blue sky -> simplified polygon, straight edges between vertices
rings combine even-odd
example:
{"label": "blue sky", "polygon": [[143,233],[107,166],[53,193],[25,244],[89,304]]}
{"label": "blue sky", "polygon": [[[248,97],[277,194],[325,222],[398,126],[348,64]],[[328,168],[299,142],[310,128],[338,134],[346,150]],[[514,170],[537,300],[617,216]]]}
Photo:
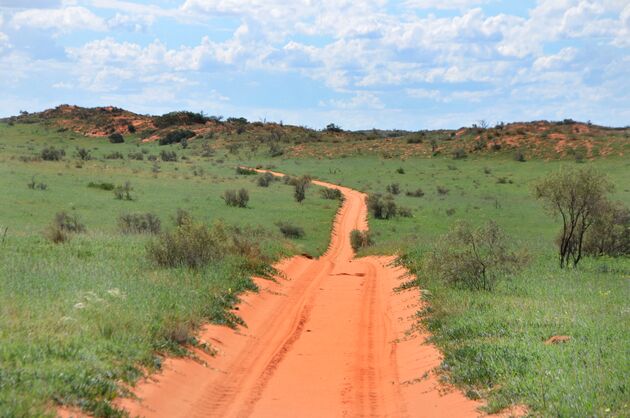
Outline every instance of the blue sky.
{"label": "blue sky", "polygon": [[0,0],[0,116],[16,114],[21,110],[36,111],[66,103],[87,106],[114,105],[138,112],[155,114],[184,109],[226,116],[243,116],[251,120],[271,120],[320,128],[332,121],[346,129],[393,128],[407,129],[456,128],[484,119],[490,122],[570,118],[619,127],[630,124],[630,2],[626,0],[445,0],[353,0],[142,0]]}

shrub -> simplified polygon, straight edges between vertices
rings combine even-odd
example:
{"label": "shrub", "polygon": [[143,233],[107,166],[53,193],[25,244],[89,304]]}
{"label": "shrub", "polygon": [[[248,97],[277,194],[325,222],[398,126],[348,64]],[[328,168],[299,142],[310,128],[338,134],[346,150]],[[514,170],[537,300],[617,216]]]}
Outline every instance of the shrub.
{"label": "shrub", "polygon": [[93,182],[89,182],[87,187],[90,188],[94,188],[103,190],[108,191],[113,191],[115,187],[113,183],[101,182],[97,183]]}
{"label": "shrub", "polygon": [[392,195],[388,195],[384,196],[379,193],[368,195],[367,201],[367,205],[369,210],[376,219],[389,219],[395,217],[397,214],[397,208],[396,204]]}
{"label": "shrub", "polygon": [[404,168],[400,167],[397,170],[396,168],[396,172],[399,174],[405,174],[405,172]]}
{"label": "shrub", "polygon": [[520,162],[526,162],[526,159],[524,153],[521,151],[517,151],[514,155],[514,160]]}
{"label": "shrub", "polygon": [[449,193],[449,189],[443,186],[436,186],[436,190],[439,196],[440,195],[446,195]]}
{"label": "shrub", "polygon": [[551,214],[560,216],[562,220],[562,228],[557,239],[560,267],[564,268],[571,262],[575,268],[581,259],[584,246],[584,238],[595,221],[599,212],[604,212],[609,203],[607,199],[607,193],[612,191],[613,186],[604,175],[590,168],[580,170],[570,169],[562,170],[547,176],[535,186],[536,197],[542,200]]}
{"label": "shrub", "polygon": [[262,174],[257,178],[257,185],[261,187],[267,187],[269,186],[271,182],[276,180],[276,177],[270,173],[267,172]]}
{"label": "shrub", "polygon": [[320,194],[324,199],[335,200],[342,200],[343,196],[342,192],[338,189],[332,188],[324,188],[320,190]]}
{"label": "shrub", "polygon": [[104,157],[107,159],[124,159],[124,158],[123,154],[117,151],[116,150],[115,152],[108,154]]}
{"label": "shrub", "polygon": [[124,143],[124,139],[123,136],[119,133],[113,133],[108,137],[110,142],[111,143],[113,144]]}
{"label": "shrub", "polygon": [[426,274],[430,275],[449,284],[473,290],[492,290],[499,280],[516,271],[524,265],[527,260],[527,256],[513,252],[507,244],[511,241],[494,222],[490,222],[485,225],[476,229],[466,222],[458,222],[448,233],[442,236],[431,252],[425,257],[423,265]]}
{"label": "shrub", "polygon": [[171,232],[162,233],[159,238],[150,242],[147,247],[147,255],[157,264],[164,267],[180,267],[199,268],[207,265],[210,261],[221,258],[224,253],[224,241],[220,234],[214,233],[204,224],[192,222],[186,222]]}
{"label": "shrub", "polygon": [[191,138],[195,136],[195,132],[188,130],[176,130],[169,132],[158,141],[159,145],[166,145],[176,143],[180,143],[183,139],[187,139]]}
{"label": "shrub", "polygon": [[272,157],[276,157],[280,156],[284,154],[284,150],[276,142],[272,142],[269,146],[269,155]]}
{"label": "shrub", "polygon": [[295,239],[304,237],[305,233],[303,228],[290,224],[286,222],[281,222],[277,224],[280,230],[284,237],[289,238]]}
{"label": "shrub", "polygon": [[255,170],[243,167],[238,166],[237,168],[236,166],[236,174],[241,175],[254,175],[259,174]]}
{"label": "shrub", "polygon": [[203,124],[211,118],[206,118],[203,114],[187,111],[175,111],[154,118],[154,123],[157,128],[166,128],[172,126],[182,125]]}
{"label": "shrub", "polygon": [[421,188],[419,188],[414,191],[407,191],[406,194],[407,196],[414,197],[423,197],[425,193],[424,192]]}
{"label": "shrub", "polygon": [[452,158],[456,160],[460,159],[464,159],[467,158],[467,154],[465,150],[462,148],[457,148],[459,149],[455,149],[452,153]]}
{"label": "shrub", "polygon": [[135,160],[140,160],[140,161],[144,160],[144,154],[141,152],[133,152],[128,154],[128,159]]}
{"label": "shrub", "polygon": [[46,147],[41,151],[40,155],[41,159],[47,161],[58,161],[62,159],[65,155],[65,151],[62,149],[56,149],[53,147]]}
{"label": "shrub", "polygon": [[249,200],[249,194],[247,190],[243,188],[237,191],[235,190],[226,190],[223,195],[222,198],[228,206],[246,208]]}
{"label": "shrub", "polygon": [[369,246],[373,245],[373,241],[369,232],[370,231],[362,231],[355,229],[350,232],[350,242],[352,247],[355,252],[362,248],[365,248]]}
{"label": "shrub", "polygon": [[90,151],[84,148],[79,147],[76,151],[76,156],[79,160],[83,161],[87,161],[92,159],[92,157]]}
{"label": "shrub", "polygon": [[165,162],[176,162],[177,160],[177,155],[175,151],[171,151],[163,150],[160,153],[160,159]]}
{"label": "shrub", "polygon": [[118,219],[118,225],[121,232],[125,234],[138,233],[143,233],[156,234],[160,232],[161,221],[155,214],[148,212],[146,213],[133,213],[120,215]]}
{"label": "shrub", "polygon": [[183,209],[179,208],[178,208],[174,217],[173,216],[173,221],[176,226],[181,226],[187,223],[193,222],[193,218],[191,214],[187,211]]}
{"label": "shrub", "polygon": [[412,208],[404,207],[398,207],[397,212],[398,216],[403,217],[413,217],[413,211],[410,209]]}
{"label": "shrub", "polygon": [[620,202],[605,202],[595,215],[594,222],[585,237],[583,250],[586,255],[597,256],[607,255],[610,256],[625,256],[630,255],[630,211]]}
{"label": "shrub", "polygon": [[129,201],[133,200],[133,195],[132,197],[131,193],[133,190],[131,183],[127,181],[122,185],[115,187],[114,192],[115,198],[118,200],[125,200]]}
{"label": "shrub", "polygon": [[310,182],[310,178],[303,176],[296,182],[295,181],[294,190],[294,197],[297,202],[300,203],[304,200],[305,200],[305,195],[306,189],[308,185]]}
{"label": "shrub", "polygon": [[71,233],[80,233],[85,232],[85,226],[76,215],[71,215],[64,211],[63,211],[56,214],[51,224],[47,228],[45,232],[45,236],[54,243],[62,243],[68,241]]}
{"label": "shrub", "polygon": [[42,190],[42,191],[47,189],[47,184],[42,182],[38,182],[35,180],[35,176],[33,176],[31,180],[27,185],[29,189],[36,190]]}
{"label": "shrub", "polygon": [[386,191],[391,194],[393,195],[397,195],[400,194],[400,185],[397,183],[393,183],[386,186]]}

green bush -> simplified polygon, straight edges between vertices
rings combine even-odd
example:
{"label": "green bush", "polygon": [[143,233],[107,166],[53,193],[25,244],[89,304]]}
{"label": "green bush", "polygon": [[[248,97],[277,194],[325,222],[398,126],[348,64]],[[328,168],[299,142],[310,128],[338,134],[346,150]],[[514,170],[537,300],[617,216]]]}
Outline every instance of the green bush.
{"label": "green bush", "polygon": [[396,204],[392,195],[388,195],[384,196],[378,193],[374,194],[370,194],[367,199],[367,205],[369,210],[373,216],[377,219],[390,219],[394,217],[398,214],[398,209]]}
{"label": "green bush", "polygon": [[124,139],[122,135],[121,134],[116,132],[117,133],[113,133],[108,137],[111,144],[112,143],[113,144],[124,143]]}
{"label": "green bush", "polygon": [[105,159],[124,159],[124,158],[123,154],[117,151],[116,151],[109,154],[105,155]]}
{"label": "green bush", "polygon": [[457,160],[458,159],[463,159],[467,158],[467,154],[465,150],[462,148],[457,148],[459,149],[455,149],[452,153],[452,158]]}
{"label": "green bush", "polygon": [[249,200],[249,194],[247,190],[243,188],[237,191],[235,190],[226,190],[223,195],[222,198],[228,206],[246,208]]}
{"label": "green bush", "polygon": [[271,183],[272,182],[276,180],[276,176],[270,173],[267,172],[262,174],[257,178],[257,185],[261,187],[268,187]]}
{"label": "green bush", "polygon": [[138,160],[140,161],[144,160],[144,154],[141,152],[132,152],[128,154],[128,159],[134,160]]}
{"label": "green bush", "polygon": [[41,159],[47,161],[58,161],[62,159],[65,155],[65,150],[61,149],[55,149],[55,148],[51,146],[52,147],[47,147],[43,148],[40,154]]}
{"label": "green bush", "polygon": [[113,183],[101,182],[97,183],[93,182],[89,182],[87,187],[90,188],[94,188],[103,190],[108,191],[113,191],[115,187]]}
{"label": "green bush", "polygon": [[255,170],[243,167],[237,166],[236,169],[236,174],[241,175],[254,175],[259,174]]}
{"label": "green bush", "polygon": [[133,195],[132,197],[131,193],[133,190],[131,183],[127,181],[122,185],[115,187],[114,192],[115,198],[118,200],[125,200],[129,201],[133,200]]}
{"label": "green bush", "polygon": [[177,155],[175,151],[171,151],[163,150],[160,153],[160,159],[165,162],[176,162],[177,160]]}
{"label": "green bush", "polygon": [[158,141],[159,145],[165,145],[182,142],[182,140],[191,138],[195,136],[195,132],[188,130],[177,130],[169,132]]}
{"label": "green bush", "polygon": [[281,222],[277,224],[279,228],[284,237],[289,238],[295,239],[304,237],[305,233],[303,228],[290,224],[286,222]]}
{"label": "green bush", "polygon": [[343,196],[342,192],[338,189],[332,188],[324,188],[320,190],[320,194],[324,199],[335,200],[342,200]]}
{"label": "green bush", "polygon": [[426,274],[433,276],[449,284],[475,290],[492,290],[498,281],[519,270],[527,262],[527,257],[511,250],[509,244],[512,240],[503,233],[496,223],[490,222],[480,228],[474,228],[468,223],[460,221],[447,234],[443,235],[432,250],[426,255],[423,265]]}
{"label": "green bush", "polygon": [[424,192],[421,188],[419,188],[414,191],[407,191],[406,194],[407,196],[412,197],[420,197],[424,196],[425,193]]}
{"label": "green bush", "polygon": [[362,248],[365,248],[369,246],[373,245],[373,241],[369,232],[370,231],[362,231],[355,229],[350,232],[350,242],[352,247],[355,252]]}
{"label": "green bush", "polygon": [[393,195],[397,195],[400,194],[400,185],[397,183],[393,183],[386,186],[386,191],[391,194]]}
{"label": "green bush", "polygon": [[156,234],[160,232],[161,222],[159,218],[153,213],[148,212],[146,213],[133,213],[120,215],[118,219],[118,225],[121,232],[125,234],[140,233]]}
{"label": "green bush", "polygon": [[91,152],[88,150],[84,148],[80,147],[78,147],[75,154],[78,159],[82,161],[87,161],[92,159]]}

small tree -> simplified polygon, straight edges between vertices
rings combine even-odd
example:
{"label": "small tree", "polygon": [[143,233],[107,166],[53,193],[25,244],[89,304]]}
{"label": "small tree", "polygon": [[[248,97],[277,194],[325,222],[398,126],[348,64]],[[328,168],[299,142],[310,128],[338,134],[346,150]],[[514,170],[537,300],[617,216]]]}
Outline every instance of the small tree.
{"label": "small tree", "polygon": [[524,264],[527,258],[512,251],[507,244],[511,241],[504,234],[497,224],[491,221],[484,226],[475,229],[468,223],[460,221],[445,235],[441,238],[425,260],[423,266],[427,273],[449,284],[460,286],[473,290],[492,290],[496,284],[498,280],[515,271]]}
{"label": "small tree", "polygon": [[584,244],[584,251],[585,255],[598,256],[606,255],[611,256],[625,256],[630,255],[630,210],[620,202],[607,202],[600,209],[596,215],[592,226],[586,234]]}
{"label": "small tree", "polygon": [[294,197],[297,202],[300,203],[304,200],[305,200],[305,194],[306,188],[310,182],[310,179],[306,177],[302,177],[296,180],[294,187]]}
{"label": "small tree", "polygon": [[552,214],[562,219],[562,228],[557,239],[560,267],[563,268],[572,263],[574,268],[582,258],[584,237],[595,220],[597,214],[607,203],[606,193],[612,190],[612,184],[600,173],[590,168],[580,169],[567,169],[556,172],[538,183],[535,187],[535,193],[537,198],[541,199]]}
{"label": "small tree", "polygon": [[124,143],[124,139],[122,135],[121,134],[116,132],[117,133],[112,133],[109,137],[108,136],[110,143],[116,144],[120,143]]}

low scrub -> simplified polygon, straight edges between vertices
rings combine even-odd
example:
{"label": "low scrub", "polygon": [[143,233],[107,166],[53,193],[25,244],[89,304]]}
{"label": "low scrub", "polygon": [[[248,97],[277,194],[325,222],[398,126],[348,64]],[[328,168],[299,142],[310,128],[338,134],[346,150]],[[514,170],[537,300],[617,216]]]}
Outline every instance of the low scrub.
{"label": "low scrub", "polygon": [[384,196],[378,193],[374,194],[370,194],[367,199],[367,205],[370,212],[374,218],[379,219],[390,219],[395,217],[398,213],[398,208],[396,204],[392,195],[386,195]]}
{"label": "low scrub", "polygon": [[362,231],[355,229],[350,232],[350,242],[353,249],[356,252],[363,248],[369,247],[369,246],[373,245],[373,241],[369,232],[370,231]]}
{"label": "low scrub", "polygon": [[109,154],[105,155],[105,159],[124,159],[123,153],[116,151]]}
{"label": "low scrub", "polygon": [[280,231],[285,238],[289,238],[294,239],[303,238],[305,235],[304,229],[300,227],[291,224],[287,222],[279,222],[278,225]]}
{"label": "low scrub", "polygon": [[255,170],[243,167],[238,166],[237,168],[236,166],[236,174],[241,175],[254,175],[259,174]]}
{"label": "low scrub", "polygon": [[52,147],[46,147],[40,152],[40,156],[42,160],[49,161],[58,161],[62,159],[65,155],[65,150],[61,149],[57,149],[51,146]]}
{"label": "low scrub", "polygon": [[177,160],[177,155],[175,151],[170,151],[162,150],[160,153],[160,159],[165,162],[176,162]]}
{"label": "low scrub", "polygon": [[159,145],[166,145],[176,143],[181,143],[183,140],[191,138],[195,136],[195,132],[188,130],[176,130],[168,133],[164,136],[158,140]]}
{"label": "low scrub", "polygon": [[138,234],[143,233],[152,234],[156,234],[160,233],[161,223],[160,219],[153,213],[148,212],[146,213],[132,213],[120,215],[118,219],[118,226],[121,232],[125,234]]}
{"label": "low scrub", "polygon": [[332,200],[343,200],[343,196],[342,192],[338,189],[332,188],[324,188],[320,190],[320,194],[322,198]]}
{"label": "low scrub", "polygon": [[114,195],[117,200],[124,200],[129,201],[133,200],[133,196],[131,193],[133,190],[133,186],[132,188],[131,183],[127,181],[122,185],[120,185],[114,188]]}
{"label": "low scrub", "polygon": [[422,197],[425,195],[424,191],[420,188],[417,189],[412,191],[407,191],[406,194],[407,196],[412,197]]}
{"label": "low scrub", "polygon": [[71,234],[78,233],[82,233],[86,230],[85,225],[81,223],[77,215],[71,215],[64,211],[63,211],[56,214],[51,224],[47,228],[45,232],[45,236],[54,243],[62,243],[70,240]]}
{"label": "low scrub", "polygon": [[110,135],[109,136],[108,138],[110,142],[111,143],[113,144],[124,143],[124,139],[123,136],[119,133],[114,133]]}
{"label": "low scrub", "polygon": [[443,236],[425,258],[423,265],[426,273],[449,284],[475,290],[492,290],[498,281],[519,270],[528,259],[525,255],[517,253],[510,249],[509,243],[511,239],[505,235],[495,222],[489,222],[484,226],[476,228],[465,222],[458,222],[448,233]]}
{"label": "low scrub", "polygon": [[115,186],[113,183],[103,182],[97,182],[99,183],[93,182],[89,182],[87,187],[89,188],[93,188],[107,191],[111,191],[114,190]]}
{"label": "low scrub", "polygon": [[262,174],[257,178],[257,185],[260,187],[268,187],[272,182],[276,180],[276,176],[275,176],[270,173],[267,172]]}
{"label": "low scrub", "polygon": [[239,190],[226,190],[223,195],[222,198],[228,206],[246,208],[249,201],[249,194],[247,190],[243,188]]}
{"label": "low scrub", "polygon": [[386,186],[386,191],[391,194],[393,195],[397,195],[400,194],[400,185],[397,183],[393,183]]}

